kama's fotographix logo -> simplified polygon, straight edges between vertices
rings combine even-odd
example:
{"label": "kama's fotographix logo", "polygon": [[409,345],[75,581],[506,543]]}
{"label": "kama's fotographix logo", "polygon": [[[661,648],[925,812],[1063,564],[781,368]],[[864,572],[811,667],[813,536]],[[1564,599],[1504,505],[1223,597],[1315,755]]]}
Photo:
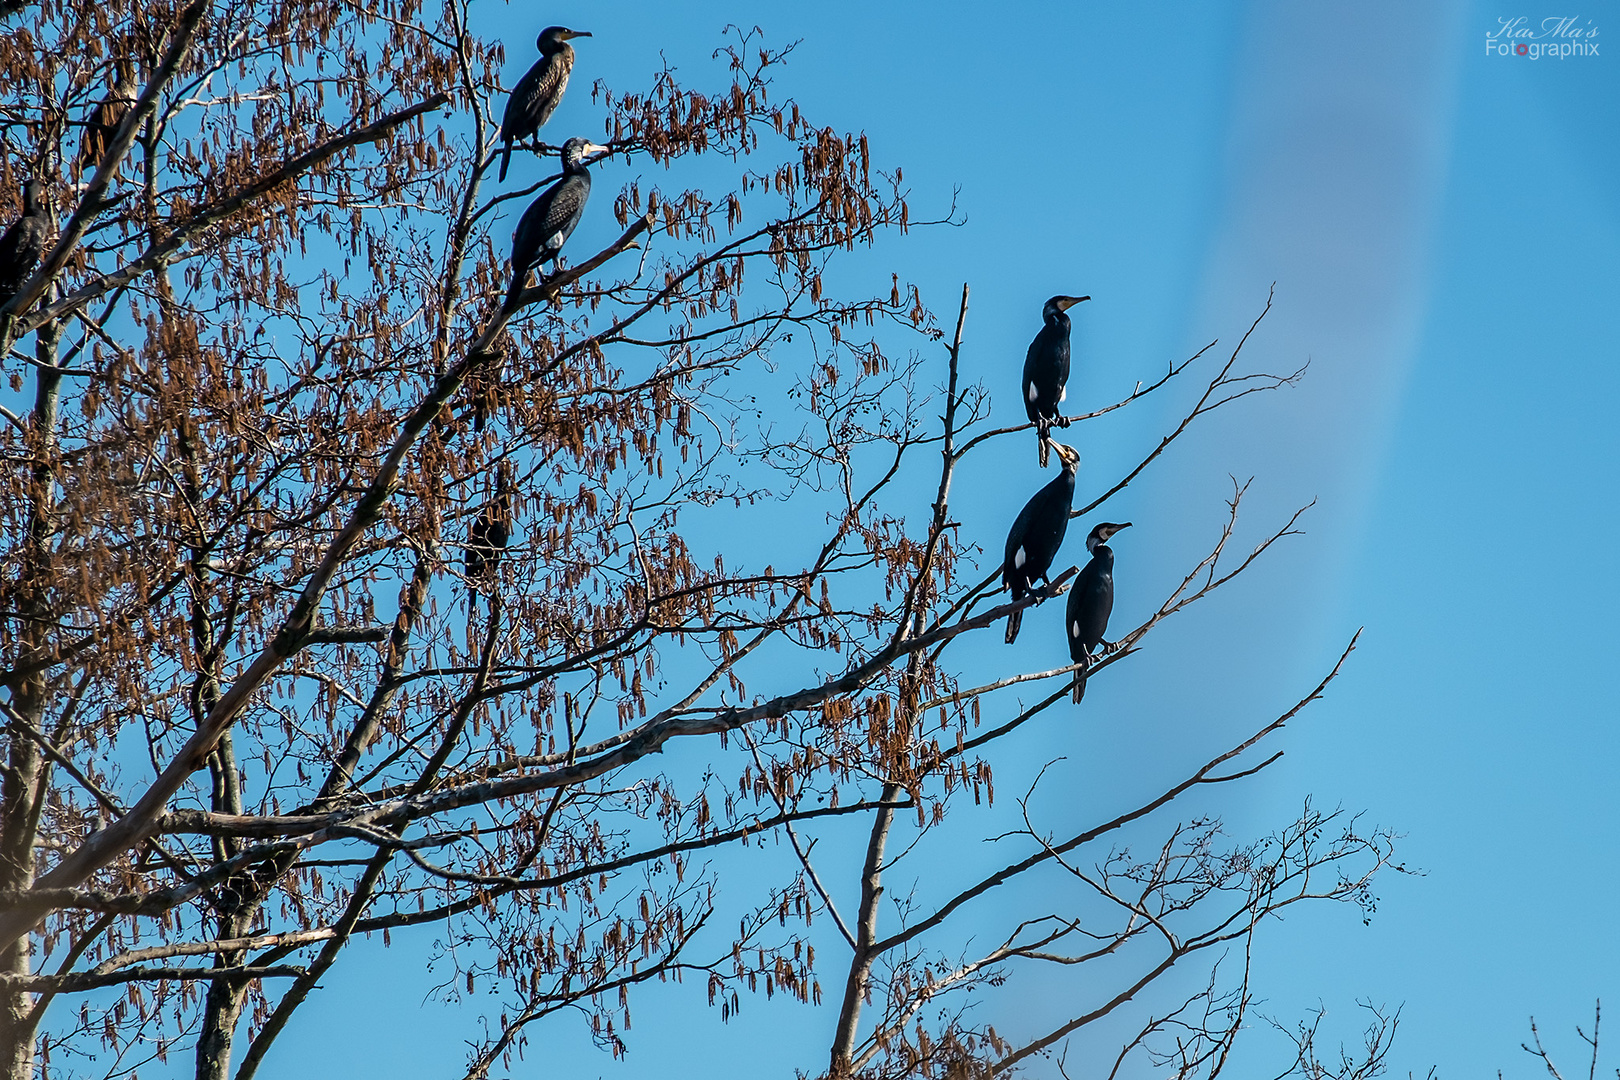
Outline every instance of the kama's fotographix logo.
{"label": "kama's fotographix logo", "polygon": [[1497,27],[1486,34],[1486,56],[1534,59],[1547,58],[1562,59],[1599,56],[1598,30],[1589,19],[1583,22],[1580,16],[1553,16],[1534,22],[1528,17],[1499,17]]}

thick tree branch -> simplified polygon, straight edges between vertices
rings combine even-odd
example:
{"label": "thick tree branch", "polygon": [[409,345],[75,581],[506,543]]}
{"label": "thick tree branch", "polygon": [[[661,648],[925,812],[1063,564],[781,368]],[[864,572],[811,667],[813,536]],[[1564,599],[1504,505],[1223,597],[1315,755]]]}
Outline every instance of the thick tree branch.
{"label": "thick tree branch", "polygon": [[[493,360],[495,341],[505,327],[508,315],[497,310],[457,365],[438,379],[432,390],[406,418],[386,457],[342,530],[335,537],[274,639],[221,696],[205,721],[160,776],[125,815],[87,840],[80,848],[39,879],[37,887],[43,890],[73,888],[122,852],[150,836],[168,800],[195,769],[201,766],[220,736],[284,662],[304,643],[327,588],[363,534],[377,521],[395,489],[400,468],[416,440],[456,394],[470,371]],[[21,904],[17,910],[0,913],[0,947],[28,931],[46,909],[36,904]],[[648,227],[649,218],[638,218],[608,252],[621,253]],[[570,280],[587,271],[579,268],[558,276]],[[598,265],[610,254],[585,264]]]}

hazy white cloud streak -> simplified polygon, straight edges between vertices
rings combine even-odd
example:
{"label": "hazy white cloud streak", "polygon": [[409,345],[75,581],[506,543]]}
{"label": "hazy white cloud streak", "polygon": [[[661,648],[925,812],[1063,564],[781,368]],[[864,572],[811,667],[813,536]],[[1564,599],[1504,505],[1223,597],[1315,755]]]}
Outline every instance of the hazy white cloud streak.
{"label": "hazy white cloud streak", "polygon": [[[1213,436],[1223,449],[1209,467],[1224,472],[1234,464],[1259,476],[1268,503],[1319,500],[1304,569],[1310,581],[1299,607],[1325,615],[1382,462],[1385,439],[1416,345],[1425,307],[1428,254],[1446,165],[1459,59],[1466,31],[1462,5],[1454,0],[1419,5],[1386,0],[1329,3],[1255,0],[1245,14],[1227,141],[1225,187],[1191,324],[1199,334],[1219,333],[1229,345],[1258,312],[1273,281],[1277,283],[1276,304],[1255,344],[1253,358],[1275,372],[1311,360],[1310,373],[1299,387],[1225,419]],[[1209,475],[1188,476],[1206,491]]]}

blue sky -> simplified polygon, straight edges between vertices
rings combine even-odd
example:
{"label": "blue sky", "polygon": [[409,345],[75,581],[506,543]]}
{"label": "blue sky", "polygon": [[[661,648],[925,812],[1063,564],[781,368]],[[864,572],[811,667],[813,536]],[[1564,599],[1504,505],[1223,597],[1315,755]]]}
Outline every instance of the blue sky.
{"label": "blue sky", "polygon": [[[1395,1073],[1536,1076],[1518,1046],[1533,1012],[1572,1062],[1594,998],[1620,999],[1620,796],[1615,691],[1617,401],[1620,393],[1620,4],[1318,2],[996,5],[830,0],[812,5],[622,3],[486,8],[487,20],[508,22],[509,82],[549,21],[588,29],[575,78],[639,87],[661,52],[697,82],[725,23],[760,24],[773,42],[803,41],[778,85],[822,124],[867,131],[881,161],[904,164],[917,214],[944,207],[958,186],[964,227],[920,232],[883,253],[943,313],[965,279],[974,287],[967,360],[1015,408],[1016,368],[1048,294],[1090,292],[1077,320],[1078,393],[1105,401],[1215,337],[1235,343],[1276,283],[1275,309],[1252,344],[1254,363],[1277,370],[1312,363],[1303,385],[1206,424],[1125,505],[1139,525],[1117,541],[1120,616],[1143,614],[1219,525],[1228,474],[1256,477],[1243,539],[1315,497],[1307,531],[1231,594],[1155,634],[1147,662],[1087,694],[1096,751],[1117,762],[1120,793],[1193,762],[1307,690],[1359,626],[1364,642],[1330,697],[1285,736],[1286,760],[1226,807],[1234,834],[1269,827],[1310,795],[1406,833],[1400,853],[1422,876],[1385,879],[1370,927],[1346,911],[1290,920],[1264,938],[1258,977],[1270,1011],[1288,1019],[1321,1002],[1340,1037],[1355,1037],[1357,999],[1405,1006]],[[363,1009],[393,1031],[381,1053],[406,1075],[438,1076],[461,1058],[455,1017],[420,999],[419,958],[397,945],[339,965],[319,1014],[303,1018],[272,1059],[268,1075],[285,1076],[346,1060],[340,1024]],[[1600,56],[1565,60],[1486,57],[1484,39],[1501,18],[1571,16],[1599,29]],[[1025,494],[994,483],[992,460],[959,482],[958,506],[992,548]],[[579,1075],[669,1076],[658,1042],[677,1037],[641,1005],[632,1059],[567,1058]],[[1080,487],[1117,471],[1169,416],[1150,406],[1104,431],[1116,444],[1088,446]],[[777,1008],[751,1037],[810,1055],[781,1065],[819,1066],[829,1019]],[[551,125],[596,134],[599,111],[576,88]],[[1030,669],[1064,663],[1060,638],[1026,657]]]}

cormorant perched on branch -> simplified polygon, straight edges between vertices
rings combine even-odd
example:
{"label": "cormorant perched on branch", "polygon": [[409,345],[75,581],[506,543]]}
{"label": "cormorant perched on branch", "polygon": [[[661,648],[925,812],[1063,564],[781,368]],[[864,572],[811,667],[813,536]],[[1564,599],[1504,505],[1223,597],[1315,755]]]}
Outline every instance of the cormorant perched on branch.
{"label": "cormorant perched on branch", "polygon": [[[1071,511],[1079,453],[1066,445],[1053,443],[1063,465],[1061,474],[1039,490],[1025,505],[1015,520],[1006,542],[1002,575],[1003,583],[1009,587],[1014,601],[1022,599],[1030,590],[1035,580],[1048,581],[1048,573],[1065,535]],[[1009,615],[1005,641],[1010,644],[1015,641],[1021,622],[1022,609]]]}
{"label": "cormorant perched on branch", "polygon": [[99,167],[112,139],[136,100],[133,62],[127,57],[121,57],[115,63],[115,82],[108,97],[95,107],[87,120],[77,160],[77,170],[80,178],[91,176]]}
{"label": "cormorant perched on branch", "polygon": [[1100,644],[1106,645],[1104,638],[1114,599],[1113,577],[1114,553],[1106,543],[1115,533],[1131,526],[1130,522],[1116,524],[1105,522],[1094,526],[1085,543],[1093,558],[1080,571],[1066,604],[1066,629],[1071,659],[1082,666],[1074,673],[1073,700],[1077,705],[1082,700],[1093,651]]}
{"label": "cormorant perched on branch", "polygon": [[514,233],[512,258],[513,280],[505,304],[507,313],[514,312],[530,271],[556,259],[563,245],[578,224],[590,192],[591,179],[583,161],[586,154],[605,152],[609,149],[580,138],[571,138],[564,145],[561,152],[563,177],[533,201],[522,216]]}
{"label": "cormorant perched on branch", "polygon": [[496,495],[482,510],[469,531],[467,546],[464,550],[464,565],[467,578],[472,582],[493,576],[501,557],[510,540],[512,516],[512,501],[507,475],[503,471],[498,478]]}
{"label": "cormorant perched on branch", "polygon": [[504,142],[498,180],[505,181],[513,142],[534,136],[548,120],[559,104],[565,92],[575,57],[569,39],[591,34],[553,25],[544,29],[536,40],[540,58],[519,81],[510,96],[502,121],[501,136]]}
{"label": "cormorant perched on branch", "polygon": [[0,306],[9,302],[36,268],[49,242],[51,230],[50,216],[45,204],[43,182],[30,176],[23,184],[23,213],[0,237]]}
{"label": "cormorant perched on branch", "polygon": [[1089,300],[1089,296],[1072,297],[1059,295],[1048,300],[1043,309],[1044,325],[1029,346],[1023,371],[1022,389],[1028,419],[1036,424],[1039,441],[1039,462],[1042,468],[1048,467],[1049,430],[1053,424],[1066,428],[1069,422],[1061,416],[1060,406],[1065,397],[1071,362],[1070,336],[1071,322],[1066,310],[1075,304]]}

